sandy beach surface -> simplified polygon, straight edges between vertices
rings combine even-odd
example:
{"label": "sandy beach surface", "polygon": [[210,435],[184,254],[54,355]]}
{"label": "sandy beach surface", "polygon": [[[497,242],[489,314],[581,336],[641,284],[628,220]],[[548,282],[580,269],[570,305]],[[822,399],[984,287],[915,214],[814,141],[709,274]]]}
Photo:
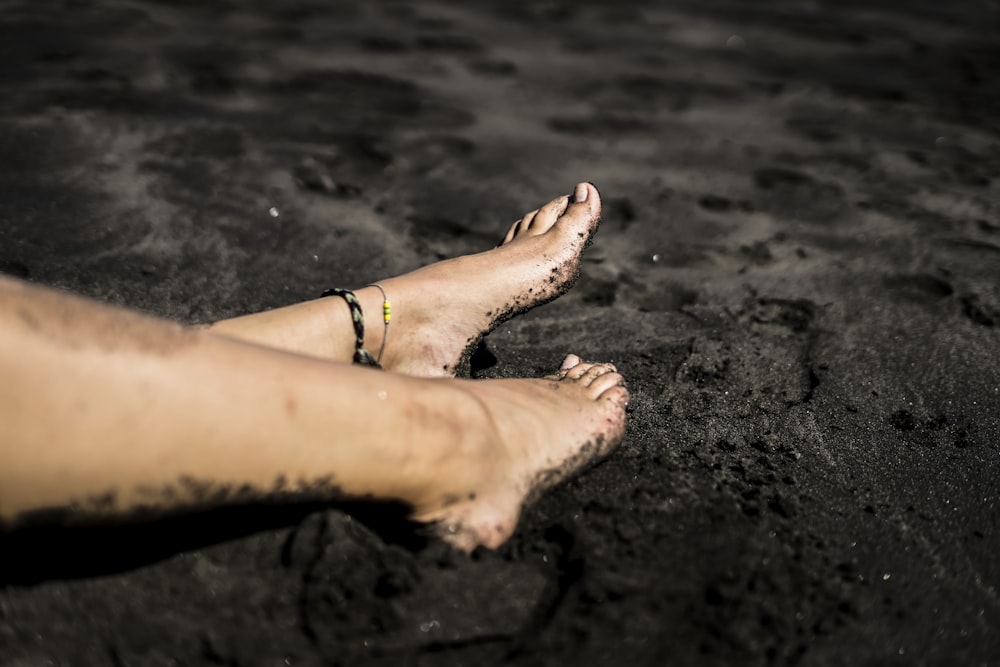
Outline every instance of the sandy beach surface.
{"label": "sandy beach surface", "polygon": [[315,297],[329,286],[356,286],[446,257],[494,246],[513,219],[586,179],[600,186],[605,216],[573,292],[495,330],[473,366],[475,377],[535,376],[550,371],[567,352],[616,363],[634,396],[626,441],[609,459],[529,506],[514,537],[502,549],[461,556],[372,506],[274,505],[231,507],[129,527],[37,528],[0,536],[0,665],[994,665],[1000,663],[1000,91],[1000,5],[994,0],[960,2],[783,0],[448,2],[8,0],[0,6],[0,272],[180,321],[204,322]]}

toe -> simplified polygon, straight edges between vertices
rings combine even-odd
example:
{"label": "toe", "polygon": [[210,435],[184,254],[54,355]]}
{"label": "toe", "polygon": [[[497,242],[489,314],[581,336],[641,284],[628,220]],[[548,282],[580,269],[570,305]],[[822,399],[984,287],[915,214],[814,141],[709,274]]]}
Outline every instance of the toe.
{"label": "toe", "polygon": [[603,396],[609,390],[613,388],[619,388],[624,389],[624,380],[621,375],[608,369],[608,371],[594,378],[589,385],[590,392],[595,399]]}
{"label": "toe", "polygon": [[503,244],[508,243],[521,234],[527,233],[539,211],[540,210],[536,209],[524,215],[521,219],[514,222],[509,229],[503,241]]}
{"label": "toe", "polygon": [[575,188],[572,200],[565,211],[566,215],[583,215],[592,220],[596,220],[600,217],[601,209],[601,205],[600,196],[595,186],[589,183],[579,183]]}
{"label": "toe", "polygon": [[520,224],[521,224],[521,220],[516,220],[510,227],[504,238],[502,243],[504,244],[508,243],[512,241],[516,235]]}
{"label": "toe", "polygon": [[590,370],[594,368],[595,365],[582,361],[564,372],[564,377],[574,381],[578,381],[586,375]]}
{"label": "toe", "polygon": [[595,364],[584,373],[581,377],[581,382],[585,387],[589,387],[599,378],[607,374],[614,372],[610,366],[606,364]]}
{"label": "toe", "polygon": [[517,226],[517,231],[515,232],[515,236],[528,233],[532,228],[535,220],[541,210],[537,209],[526,214],[521,220]]}
{"label": "toe", "polygon": [[530,226],[530,233],[535,234],[542,234],[552,228],[555,223],[566,211],[569,205],[570,198],[566,196],[561,196],[551,201],[539,209]]}
{"label": "toe", "polygon": [[600,399],[607,401],[619,411],[624,412],[628,405],[630,397],[628,389],[622,384],[617,384],[608,388],[600,395]]}
{"label": "toe", "polygon": [[562,363],[560,370],[568,370],[576,366],[582,362],[581,358],[574,354],[568,354]]}

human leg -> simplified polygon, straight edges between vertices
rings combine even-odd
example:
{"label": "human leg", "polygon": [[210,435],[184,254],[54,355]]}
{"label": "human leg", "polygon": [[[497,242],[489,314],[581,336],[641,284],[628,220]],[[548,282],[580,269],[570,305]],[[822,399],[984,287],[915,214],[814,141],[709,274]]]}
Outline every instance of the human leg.
{"label": "human leg", "polygon": [[620,375],[610,366],[586,364],[571,356],[557,375],[539,380],[473,381],[419,378],[319,360],[157,320],[18,281],[0,278],[0,437],[0,522],[15,523],[46,509],[68,514],[125,517],[140,511],[167,512],[274,493],[302,493],[332,498],[371,498],[409,502],[417,519],[441,525],[444,537],[460,548],[498,545],[511,534],[524,499],[608,453],[623,437],[626,394]]}
{"label": "human leg", "polygon": [[[602,206],[595,186],[581,182],[570,197],[560,197],[514,223],[500,246],[482,253],[442,261],[399,277],[379,281],[392,304],[392,316],[383,364],[386,369],[421,376],[453,376],[462,361],[483,335],[513,316],[548,301],[567,291],[575,281],[582,252],[596,229]],[[212,331],[244,340],[332,360],[351,361],[355,339],[348,308],[338,297],[331,297],[217,322],[210,326]],[[383,292],[372,286],[355,290],[366,317],[365,347],[377,355],[385,332],[382,325]]]}

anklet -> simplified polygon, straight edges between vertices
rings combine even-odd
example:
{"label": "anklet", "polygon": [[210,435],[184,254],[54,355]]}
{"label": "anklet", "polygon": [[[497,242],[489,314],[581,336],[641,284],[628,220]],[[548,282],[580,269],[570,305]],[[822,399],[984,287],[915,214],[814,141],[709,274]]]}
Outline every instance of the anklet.
{"label": "anklet", "polygon": [[[363,347],[364,341],[364,316],[359,302],[353,291],[334,287],[323,292],[321,297],[336,296],[343,298],[350,310],[354,330],[356,335],[355,350],[352,362],[359,365],[365,365],[381,369],[381,351],[377,360]],[[385,314],[386,327],[388,327],[389,314]],[[387,301],[383,311],[388,309]],[[383,351],[386,337],[383,337]]]}
{"label": "anklet", "polygon": [[384,327],[383,338],[377,360],[377,364],[381,364],[385,348],[389,326],[391,318],[391,304],[383,287],[379,283],[367,284],[379,289],[383,296],[383,313]]}

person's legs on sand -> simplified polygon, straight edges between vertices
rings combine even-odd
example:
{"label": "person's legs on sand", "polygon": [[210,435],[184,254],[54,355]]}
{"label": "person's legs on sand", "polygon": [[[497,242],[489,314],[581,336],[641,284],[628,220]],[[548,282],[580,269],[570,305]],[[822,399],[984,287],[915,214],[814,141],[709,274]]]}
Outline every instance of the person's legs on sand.
{"label": "person's legs on sand", "polygon": [[0,524],[16,525],[40,511],[62,510],[66,517],[97,515],[126,518],[140,511],[169,512],[275,492],[299,492],[326,497],[398,500],[411,504],[414,518],[440,525],[443,537],[462,549],[498,545],[511,534],[525,499],[610,452],[623,438],[627,393],[621,377],[610,365],[589,365],[570,355],[557,375],[537,380],[468,380],[421,378],[324,361],[169,323],[15,280],[0,278],[0,511]]}
{"label": "person's legs on sand", "polygon": [[[393,306],[383,365],[387,370],[423,376],[453,376],[481,337],[511,317],[553,299],[568,290],[575,281],[582,253],[596,229],[601,213],[600,197],[594,185],[580,182],[571,195],[557,198],[514,223],[500,246],[485,252],[443,261],[398,277],[379,281]],[[331,297],[217,322],[210,326],[211,331],[254,342],[332,360],[351,361],[355,339],[348,308],[339,297]],[[367,287],[354,291],[366,316],[365,347],[375,356],[380,349],[384,332],[381,317],[384,294],[376,287]]]}

